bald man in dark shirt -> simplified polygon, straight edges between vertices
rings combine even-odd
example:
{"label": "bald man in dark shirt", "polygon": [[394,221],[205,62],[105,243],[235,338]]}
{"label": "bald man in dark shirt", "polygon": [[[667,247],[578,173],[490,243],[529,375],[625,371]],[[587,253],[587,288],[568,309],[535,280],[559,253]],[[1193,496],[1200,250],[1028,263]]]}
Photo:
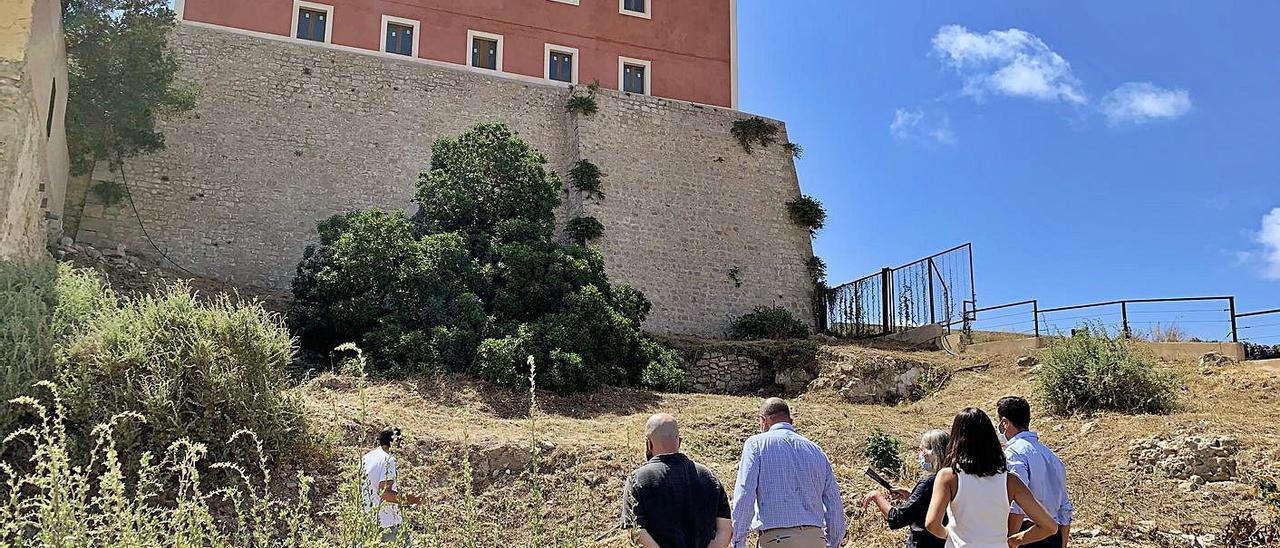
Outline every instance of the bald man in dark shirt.
{"label": "bald man in dark shirt", "polygon": [[694,462],[680,452],[680,439],[676,419],[669,414],[655,414],[646,422],[646,456],[650,459],[630,476],[624,489],[623,528],[632,529],[632,538],[646,548],[723,548],[728,546],[732,533],[727,495],[718,478],[707,468]]}

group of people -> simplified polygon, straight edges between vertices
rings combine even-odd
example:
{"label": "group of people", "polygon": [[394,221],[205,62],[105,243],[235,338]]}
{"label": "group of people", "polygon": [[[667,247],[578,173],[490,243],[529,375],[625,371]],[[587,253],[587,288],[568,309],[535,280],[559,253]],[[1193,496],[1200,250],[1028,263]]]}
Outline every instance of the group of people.
{"label": "group of people", "polygon": [[[845,513],[833,466],[822,448],[798,433],[788,403],[776,397],[762,403],[758,415],[760,433],[746,439],[731,501],[716,474],[682,454],[677,418],[663,413],[652,415],[645,425],[646,463],[630,474],[623,492],[622,526],[644,548],[746,548],[750,532],[757,531],[759,548],[837,548],[846,534]],[[926,473],[911,491],[893,486],[887,494],[873,490],[862,497],[863,508],[874,505],[893,529],[908,528],[907,547],[1006,548],[1017,547],[1066,548],[1074,509],[1067,495],[1065,466],[1030,428],[1031,408],[1023,397],[1006,397],[997,402],[997,423],[979,408],[965,408],[956,414],[950,432],[932,429],[921,436],[919,464]],[[379,446],[363,457],[366,507],[377,513],[384,540],[392,543],[400,536],[399,504],[418,504],[417,498],[398,491],[394,458],[390,453],[399,431],[385,430],[379,435]]]}
{"label": "group of people", "polygon": [[[716,475],[681,452],[677,419],[667,414],[655,414],[647,421],[645,433],[647,461],[631,475],[624,490],[623,525],[644,548],[745,548],[751,530],[758,533],[758,546],[766,548],[837,548],[844,540],[846,528],[842,499],[832,466],[823,449],[797,432],[788,404],[777,397],[764,400],[758,415],[760,431],[745,442],[731,501]],[[1074,509],[1067,495],[1065,466],[1030,428],[1030,405],[1021,397],[1006,397],[997,402],[997,424],[979,408],[966,408],[956,414],[950,431],[931,430],[922,435],[918,460],[926,474],[911,491],[895,487],[887,494],[872,490],[861,499],[864,508],[874,504],[893,529],[908,527],[907,547],[1008,548],[1017,546],[1063,548],[1067,545]]]}

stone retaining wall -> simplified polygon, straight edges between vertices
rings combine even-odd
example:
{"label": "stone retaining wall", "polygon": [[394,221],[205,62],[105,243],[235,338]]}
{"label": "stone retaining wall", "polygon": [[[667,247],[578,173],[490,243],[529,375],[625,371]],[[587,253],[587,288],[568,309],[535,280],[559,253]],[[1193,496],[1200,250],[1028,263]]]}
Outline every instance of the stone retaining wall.
{"label": "stone retaining wall", "polygon": [[751,391],[758,388],[766,382],[765,372],[760,361],[749,356],[711,351],[697,357],[690,367],[688,373],[691,390],[698,393],[739,394]]}
{"label": "stone retaining wall", "polygon": [[[730,110],[601,90],[598,114],[582,117],[565,112],[568,88],[388,56],[183,24],[170,41],[183,68],[181,78],[198,89],[198,107],[186,116],[162,123],[168,149],[128,162],[126,173],[141,219],[159,247],[185,268],[220,281],[287,289],[305,245],[316,238],[315,223],[333,214],[366,207],[409,208],[416,175],[429,165],[431,143],[483,122],[504,121],[549,158],[548,167],[562,171],[581,158],[593,161],[606,173],[603,200],[568,196],[561,217],[582,212],[598,217],[607,232],[600,242],[611,278],[641,288],[654,304],[646,329],[657,332],[722,337],[730,320],[759,305],[780,304],[802,318],[812,318],[805,262],[811,253],[808,231],[789,222],[784,204],[800,193],[792,159],[777,145],[745,153],[729,133],[733,121],[749,116]],[[108,250],[123,242],[131,253],[154,255],[127,203],[107,206],[89,191],[76,240]],[[96,178],[119,179],[118,174],[102,172]],[[728,275],[736,267],[741,287]]]}

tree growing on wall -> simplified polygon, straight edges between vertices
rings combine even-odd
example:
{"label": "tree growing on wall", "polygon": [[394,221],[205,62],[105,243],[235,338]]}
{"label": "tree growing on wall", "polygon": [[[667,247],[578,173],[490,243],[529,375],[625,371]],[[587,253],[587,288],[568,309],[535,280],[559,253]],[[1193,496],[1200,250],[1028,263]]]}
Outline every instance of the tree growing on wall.
{"label": "tree growing on wall", "polygon": [[177,83],[178,64],[167,47],[167,38],[175,23],[175,17],[166,0],[63,0],[63,19],[68,65],[67,135],[73,174],[90,173],[97,162],[106,161],[116,165],[125,158],[162,149],[165,137],[155,128],[158,117],[186,111],[194,107],[194,95]]}

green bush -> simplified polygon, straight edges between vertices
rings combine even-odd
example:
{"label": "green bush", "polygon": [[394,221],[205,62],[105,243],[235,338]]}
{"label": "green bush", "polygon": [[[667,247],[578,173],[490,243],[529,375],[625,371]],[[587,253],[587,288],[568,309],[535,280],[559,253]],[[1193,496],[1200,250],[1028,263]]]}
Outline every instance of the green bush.
{"label": "green bush", "polygon": [[641,374],[640,383],[644,386],[656,390],[671,392],[679,392],[687,389],[687,379],[682,360],[676,351],[649,340],[643,340],[641,344],[641,351],[646,357],[648,362]]}
{"label": "green bush", "polygon": [[[220,447],[240,428],[253,428],[275,455],[308,442],[300,403],[286,394],[284,372],[293,356],[293,344],[287,329],[257,305],[237,305],[224,298],[201,303],[185,285],[170,286],[161,296],[123,302],[90,270],[46,262],[22,263],[0,262],[0,397],[5,400],[39,392],[32,386],[40,381],[56,383],[61,392],[70,442],[81,456],[94,444],[90,430],[122,413],[135,413],[147,422],[140,428],[129,427],[117,436],[121,449],[136,452],[166,447],[180,437]],[[31,424],[32,416],[7,404],[0,408],[0,432]]]}
{"label": "green bush", "polygon": [[871,467],[881,472],[896,477],[900,475],[903,465],[900,455],[901,449],[901,441],[877,427],[873,429],[866,439],[863,455],[869,462]]}
{"label": "green bush", "polygon": [[1037,392],[1050,412],[1063,415],[1104,410],[1128,413],[1167,413],[1175,408],[1180,382],[1174,373],[1155,370],[1152,357],[1125,338],[1110,334],[1105,326],[1094,324],[1077,331],[1074,335],[1053,340],[1044,352],[1043,365],[1037,376]]}
{"label": "green bush", "polygon": [[603,225],[597,218],[589,216],[579,216],[572,219],[567,222],[565,231],[574,242],[580,245],[583,245],[588,242],[602,237],[604,233],[604,229]]}
{"label": "green bush", "polygon": [[585,194],[589,197],[599,198],[604,196],[601,190],[604,175],[600,168],[595,164],[586,159],[576,162],[569,172],[569,182],[575,189]]}
{"label": "green bush", "polygon": [[598,112],[598,104],[595,96],[600,87],[598,82],[595,82],[585,87],[585,95],[576,89],[571,93],[570,97],[566,103],[566,111],[571,113],[589,116]]}
{"label": "green bush", "polygon": [[29,392],[33,383],[52,378],[55,372],[54,351],[54,319],[57,296],[56,290],[57,266],[51,262],[22,262],[0,261],[0,404],[0,432],[8,432],[18,424],[18,417],[7,403],[12,398]]}
{"label": "green bush", "polygon": [[[319,224],[319,243],[307,248],[293,283],[295,301],[289,317],[306,345],[324,352],[341,342],[357,341],[368,354],[372,371],[397,375],[436,370],[467,372],[494,382],[513,385],[527,382],[529,356],[536,358],[540,386],[561,391],[588,389],[600,384],[638,385],[644,372],[653,362],[655,373],[663,370],[665,355],[642,351],[640,328],[651,305],[638,290],[609,284],[601,252],[580,243],[566,244],[555,241],[555,214],[563,190],[558,176],[545,170],[546,159],[502,124],[477,126],[456,139],[442,139],[434,145],[431,169],[418,178],[416,200],[421,206],[415,217],[369,209],[337,216]],[[572,232],[579,243],[598,235],[599,221],[580,217]],[[599,178],[598,167],[579,162],[575,179]]]}
{"label": "green bush", "polygon": [[[319,225],[320,243],[307,247],[293,283],[295,301],[290,311],[290,322],[302,335],[304,344],[324,351],[344,342],[358,341],[361,347],[379,349],[373,355],[375,369],[388,370],[398,365],[415,370],[420,363],[452,371],[467,370],[479,339],[479,329],[488,321],[474,294],[468,293],[468,281],[477,277],[462,234],[444,233],[415,237],[415,226],[401,213],[372,209],[334,216]],[[410,326],[430,326],[425,331]]]}
{"label": "green bush", "polygon": [[794,224],[808,229],[812,235],[824,227],[827,216],[825,209],[820,202],[809,196],[798,196],[787,203],[788,215]]}
{"label": "green bush", "polygon": [[[183,438],[221,448],[237,430],[250,429],[259,435],[269,455],[287,454],[307,441],[301,402],[286,393],[285,369],[290,365],[295,348],[286,327],[256,304],[234,304],[225,296],[207,302],[199,301],[188,287],[176,283],[160,295],[129,302],[90,321],[65,347],[58,382],[62,389],[68,423],[85,432],[99,424],[107,423],[118,413],[133,412],[147,420],[140,430],[118,438],[121,448],[138,452],[164,446]],[[231,456],[215,451],[213,457]]]}
{"label": "green bush", "polygon": [[114,310],[117,304],[114,296],[91,270],[81,270],[47,260],[26,262],[0,261],[0,432],[8,431],[23,422],[19,413],[6,403],[12,398],[30,393],[33,383],[57,379],[60,349],[68,340],[82,331],[85,325]]}
{"label": "green bush", "polygon": [[809,334],[809,328],[805,323],[798,319],[787,309],[780,307],[756,307],[753,311],[740,317],[733,321],[730,327],[730,338],[740,340],[758,340],[767,339],[772,340],[798,338],[806,338]]}
{"label": "green bush", "polygon": [[731,128],[731,133],[747,153],[752,153],[755,145],[766,147],[777,141],[777,135],[780,130],[779,126],[758,117],[751,118],[734,121]]}

